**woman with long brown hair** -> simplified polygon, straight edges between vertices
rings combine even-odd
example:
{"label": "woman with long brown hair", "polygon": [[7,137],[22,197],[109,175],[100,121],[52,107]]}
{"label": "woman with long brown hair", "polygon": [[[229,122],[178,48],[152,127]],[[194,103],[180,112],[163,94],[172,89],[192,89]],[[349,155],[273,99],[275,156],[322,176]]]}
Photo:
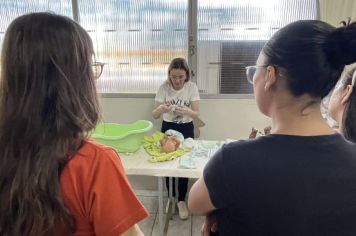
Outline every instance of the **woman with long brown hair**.
{"label": "woman with long brown hair", "polygon": [[0,106],[0,235],[12,236],[25,235],[35,236],[48,235],[142,235],[136,223],[147,216],[147,212],[134,194],[125,174],[117,153],[110,148],[99,145],[87,139],[87,135],[97,125],[100,115],[95,83],[95,77],[92,67],[93,49],[90,37],[81,26],[69,18],[49,13],[33,13],[16,18],[9,26],[4,38],[1,61]]}

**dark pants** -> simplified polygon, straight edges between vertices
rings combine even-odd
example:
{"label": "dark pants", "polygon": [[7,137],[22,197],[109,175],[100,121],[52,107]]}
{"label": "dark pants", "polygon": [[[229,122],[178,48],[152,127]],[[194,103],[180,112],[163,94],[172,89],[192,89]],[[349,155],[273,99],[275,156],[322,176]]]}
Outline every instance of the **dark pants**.
{"label": "dark pants", "polygon": [[[178,201],[185,201],[185,199],[187,192],[188,182],[188,178],[178,178]],[[175,198],[177,196],[175,190],[176,183],[175,178],[172,178],[172,193]],[[166,184],[167,190],[169,193],[169,179],[170,178],[166,177]]]}
{"label": "dark pants", "polygon": [[[177,131],[183,134],[184,138],[194,138],[194,127],[193,122],[185,123],[178,124],[178,123],[169,122],[163,121],[162,124],[161,132],[163,132],[163,133],[169,129],[172,129]],[[186,196],[187,192],[188,182],[188,178],[178,178],[178,201],[185,201]],[[173,178],[172,181],[172,188],[173,186],[172,192],[174,197],[176,197],[177,196],[175,190],[175,178]],[[169,179],[167,176],[166,181],[166,186],[169,193]]]}

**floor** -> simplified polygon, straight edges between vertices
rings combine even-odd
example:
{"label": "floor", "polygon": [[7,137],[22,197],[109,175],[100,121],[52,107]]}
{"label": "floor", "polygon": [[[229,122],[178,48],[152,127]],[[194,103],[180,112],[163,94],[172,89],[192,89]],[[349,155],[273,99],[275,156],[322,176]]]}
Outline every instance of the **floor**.
{"label": "floor", "polygon": [[[171,221],[170,220],[167,236],[200,236],[200,229],[203,222],[204,218],[200,216],[191,216],[186,220],[180,220],[178,215],[178,211],[177,209]],[[139,225],[145,236],[159,236],[158,217],[158,197],[154,196],[147,196],[137,195],[150,214],[150,216],[141,222],[140,221]],[[164,217],[165,220],[165,214]]]}

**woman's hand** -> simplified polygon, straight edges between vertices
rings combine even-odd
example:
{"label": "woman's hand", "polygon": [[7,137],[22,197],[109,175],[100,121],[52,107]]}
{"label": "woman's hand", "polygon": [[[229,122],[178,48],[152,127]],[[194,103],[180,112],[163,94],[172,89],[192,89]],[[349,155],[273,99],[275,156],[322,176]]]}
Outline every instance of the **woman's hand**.
{"label": "woman's hand", "polygon": [[261,132],[254,128],[253,127],[249,135],[249,139],[253,139],[256,138],[257,134],[264,135],[269,135],[271,132],[272,127],[270,126],[266,126],[264,129],[264,133]]}
{"label": "woman's hand", "polygon": [[154,118],[156,119],[160,118],[161,114],[166,113],[171,111],[173,107],[171,106],[173,105],[168,104],[155,101],[155,108],[152,112]]}
{"label": "woman's hand", "polygon": [[191,107],[183,106],[175,106],[174,108],[174,112],[176,115],[183,116],[183,115],[191,117],[193,119],[197,118],[199,115],[199,101],[192,101],[191,103]]}
{"label": "woman's hand", "polygon": [[265,135],[269,135],[271,132],[272,127],[270,126],[266,126],[264,129],[264,133]]}
{"label": "woman's hand", "polygon": [[258,130],[254,128],[252,128],[251,133],[249,135],[249,139],[253,139],[256,138]]}
{"label": "woman's hand", "polygon": [[166,104],[162,103],[164,104],[159,105],[158,109],[159,109],[161,114],[165,113],[170,112],[172,108],[171,105]]}
{"label": "woman's hand", "polygon": [[193,118],[193,119],[198,117],[199,113],[199,111],[195,111],[192,109],[188,107],[184,106],[177,106],[175,109],[175,114],[183,116],[182,115],[190,116],[189,117]]}
{"label": "woman's hand", "polygon": [[177,106],[174,111],[174,112],[178,115],[184,116],[183,115],[191,116],[191,115],[193,112],[189,107],[183,106]]}
{"label": "woman's hand", "polygon": [[204,236],[211,236],[211,233],[216,233],[218,230],[217,218],[216,217],[214,213],[214,212],[205,217],[205,221],[202,226],[201,231],[201,235]]}

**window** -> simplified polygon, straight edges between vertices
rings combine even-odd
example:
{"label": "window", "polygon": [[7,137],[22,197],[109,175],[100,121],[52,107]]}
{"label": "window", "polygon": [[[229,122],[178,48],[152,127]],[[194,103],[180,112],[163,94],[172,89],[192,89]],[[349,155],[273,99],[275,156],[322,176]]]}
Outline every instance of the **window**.
{"label": "window", "polygon": [[6,29],[13,19],[14,19],[18,16],[31,12],[47,11],[52,12],[70,17],[72,16],[72,4],[71,0],[60,0],[56,1],[48,0],[2,0],[0,10],[0,42],[2,46],[3,37]]}
{"label": "window", "polygon": [[78,2],[79,6],[80,23],[90,33],[95,47],[97,60],[106,63],[103,73],[97,84],[100,92],[105,93],[155,93],[158,88],[167,77],[167,70],[169,62],[175,57],[187,57],[187,0],[147,0],[143,1],[131,0],[104,0],[100,1],[92,0],[83,0]]}
{"label": "window", "polygon": [[80,23],[88,32],[92,38],[96,55],[96,60],[106,63],[102,76],[97,83],[99,93],[155,93],[160,85],[167,77],[167,70],[169,62],[176,57],[182,57],[187,58],[188,54],[188,18],[188,4],[192,1],[197,1],[198,6],[194,13],[197,17],[197,53],[197,68],[192,68],[196,73],[196,82],[201,93],[212,94],[251,94],[252,88],[245,78],[245,66],[254,64],[260,51],[264,44],[277,30],[290,22],[300,19],[317,19],[317,0],[206,0],[64,0],[3,0],[0,10],[0,42],[8,24],[17,16],[28,12],[41,11],[50,11],[71,17],[73,13],[72,3],[78,3],[78,12]]}
{"label": "window", "polygon": [[208,0],[198,0],[198,43],[197,51],[198,55],[197,82],[200,92],[214,94],[248,94],[252,93],[252,86],[247,82],[245,74],[245,66],[254,65],[260,51],[269,38],[280,28],[289,23],[301,19],[316,19],[317,15],[317,6],[315,0],[228,0],[221,1]]}

